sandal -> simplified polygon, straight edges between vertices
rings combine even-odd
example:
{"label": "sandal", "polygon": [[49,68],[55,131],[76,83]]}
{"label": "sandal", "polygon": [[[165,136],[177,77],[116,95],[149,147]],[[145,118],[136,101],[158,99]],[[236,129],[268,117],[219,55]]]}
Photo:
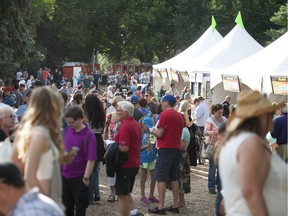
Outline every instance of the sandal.
{"label": "sandal", "polygon": [[114,194],[110,194],[107,200],[109,202],[115,202],[116,201],[115,196]]}

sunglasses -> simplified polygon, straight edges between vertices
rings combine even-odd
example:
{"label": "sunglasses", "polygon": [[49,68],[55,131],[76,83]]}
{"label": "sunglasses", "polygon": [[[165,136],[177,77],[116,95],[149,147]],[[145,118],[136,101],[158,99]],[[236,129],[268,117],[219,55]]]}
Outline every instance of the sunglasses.
{"label": "sunglasses", "polygon": [[148,97],[150,95],[145,95],[145,97]]}

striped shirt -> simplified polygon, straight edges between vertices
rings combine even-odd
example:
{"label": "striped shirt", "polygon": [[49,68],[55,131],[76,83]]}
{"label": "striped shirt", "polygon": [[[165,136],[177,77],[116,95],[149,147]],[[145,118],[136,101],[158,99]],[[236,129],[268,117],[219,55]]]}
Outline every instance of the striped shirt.
{"label": "striped shirt", "polygon": [[64,216],[63,212],[60,208],[53,200],[46,196],[40,193],[38,188],[34,188],[24,194],[17,202],[15,207],[12,211],[8,216],[41,216]]}

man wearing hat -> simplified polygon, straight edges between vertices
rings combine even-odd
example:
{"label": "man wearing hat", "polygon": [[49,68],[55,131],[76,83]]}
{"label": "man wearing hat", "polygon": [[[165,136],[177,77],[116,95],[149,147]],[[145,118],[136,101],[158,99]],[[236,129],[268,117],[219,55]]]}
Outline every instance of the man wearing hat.
{"label": "man wearing hat", "polygon": [[[152,209],[148,209],[150,213],[159,214],[166,214],[166,210],[175,213],[179,213],[179,204],[178,200],[179,190],[178,173],[181,157],[181,153],[180,149],[181,145],[181,138],[182,130],[184,126],[184,122],[183,118],[180,113],[175,110],[174,107],[176,103],[176,98],[172,95],[168,94],[163,96],[161,100],[162,110],[159,121],[157,125],[157,129],[151,129],[151,133],[156,136],[157,141],[158,155],[156,161],[155,174],[155,178],[157,182],[159,198],[159,202],[158,206]],[[168,180],[171,184],[173,196],[173,202],[171,206],[166,208],[164,206],[164,201],[166,189],[166,183]]]}
{"label": "man wearing hat", "polygon": [[11,86],[6,86],[3,90],[3,95],[4,97],[2,103],[7,104],[5,105],[13,106],[15,103],[14,99],[11,94],[13,90]]}
{"label": "man wearing hat", "polygon": [[20,106],[18,108],[16,114],[19,121],[20,121],[24,114],[27,109],[30,98],[32,91],[33,90],[29,88],[25,91],[24,95],[23,100],[24,103]]}
{"label": "man wearing hat", "polygon": [[29,216],[33,215],[50,216],[64,216],[63,212],[60,208],[53,200],[48,197],[44,195],[39,193],[39,189],[35,188],[28,190],[25,185],[25,183],[18,169],[14,164],[10,163],[0,163],[0,212],[4,213],[4,215],[17,216]]}
{"label": "man wearing hat", "polygon": [[134,95],[131,97],[131,103],[132,103],[134,107],[134,111],[133,116],[136,121],[138,121],[145,116],[143,114],[138,108],[138,97]]}

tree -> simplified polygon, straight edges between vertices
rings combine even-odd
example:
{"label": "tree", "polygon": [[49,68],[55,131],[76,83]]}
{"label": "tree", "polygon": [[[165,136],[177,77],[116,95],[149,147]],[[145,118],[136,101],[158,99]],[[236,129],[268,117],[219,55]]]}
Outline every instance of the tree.
{"label": "tree", "polygon": [[30,57],[33,53],[33,47],[34,43],[28,31],[24,21],[23,16],[29,7],[29,1],[6,0],[0,2],[0,22],[1,26],[0,31],[1,36],[0,39],[0,58],[1,70],[0,75],[2,78],[11,80],[13,76],[14,69],[24,63],[28,61]]}
{"label": "tree", "polygon": [[277,39],[286,32],[287,32],[287,10],[288,4],[284,4],[286,5],[281,5],[279,11],[274,13],[274,17],[273,15],[270,20],[275,25],[278,27],[269,29],[266,33],[267,36],[271,37],[272,40],[267,42],[269,43],[268,44],[276,40]]}
{"label": "tree", "polygon": [[234,21],[238,11],[241,11],[243,21],[245,28],[253,37],[257,41],[264,46],[269,39],[265,33],[271,27],[271,23],[269,21],[270,17],[279,9],[280,4],[283,4],[283,0],[259,0],[254,1],[248,0],[212,0],[211,3],[211,8],[212,12],[215,16],[218,21],[217,29],[224,35],[228,33],[235,25]]}

